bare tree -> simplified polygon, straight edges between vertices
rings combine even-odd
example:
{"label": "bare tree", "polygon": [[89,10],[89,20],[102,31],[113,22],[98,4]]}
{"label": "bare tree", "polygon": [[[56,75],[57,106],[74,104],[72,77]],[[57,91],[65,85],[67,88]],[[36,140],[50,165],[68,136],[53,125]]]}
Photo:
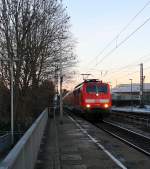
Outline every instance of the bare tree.
{"label": "bare tree", "polygon": [[[75,56],[73,52],[74,43],[71,36],[69,32],[69,18],[64,7],[63,8],[62,2],[58,2],[57,0],[0,0],[0,37],[1,35],[0,44],[0,57],[4,59],[18,59],[18,61],[13,63],[14,73],[15,102],[15,112],[20,113],[19,105],[26,104],[24,99],[28,94],[29,88],[36,90],[43,81],[54,74],[56,67],[59,69],[60,56],[63,60],[63,67],[67,69],[75,64]],[[9,87],[10,75],[10,66],[9,62],[2,61],[0,67],[1,79],[6,86]]]}

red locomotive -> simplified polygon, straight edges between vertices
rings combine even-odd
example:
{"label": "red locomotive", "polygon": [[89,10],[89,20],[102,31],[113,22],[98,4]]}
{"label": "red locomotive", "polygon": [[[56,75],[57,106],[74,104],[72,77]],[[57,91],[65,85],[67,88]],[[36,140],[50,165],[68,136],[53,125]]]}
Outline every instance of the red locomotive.
{"label": "red locomotive", "polygon": [[65,107],[75,110],[75,112],[80,112],[85,114],[89,117],[100,118],[102,119],[103,117],[108,115],[112,104],[111,94],[110,91],[110,87],[108,83],[103,83],[103,82],[96,79],[88,79],[83,82],[75,87],[73,91],[69,92],[64,96],[63,100]]}

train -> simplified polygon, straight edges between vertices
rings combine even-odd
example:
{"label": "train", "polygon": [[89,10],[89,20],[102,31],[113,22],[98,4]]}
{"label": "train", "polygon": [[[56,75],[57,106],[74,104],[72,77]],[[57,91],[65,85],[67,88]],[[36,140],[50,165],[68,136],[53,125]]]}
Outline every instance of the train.
{"label": "train", "polygon": [[86,79],[81,83],[74,87],[73,91],[68,92],[63,98],[64,107],[71,110],[73,112],[79,113],[86,116],[87,117],[93,119],[102,119],[110,114],[110,109],[112,105],[112,98],[111,94],[110,87],[109,83],[105,83],[97,79]]}

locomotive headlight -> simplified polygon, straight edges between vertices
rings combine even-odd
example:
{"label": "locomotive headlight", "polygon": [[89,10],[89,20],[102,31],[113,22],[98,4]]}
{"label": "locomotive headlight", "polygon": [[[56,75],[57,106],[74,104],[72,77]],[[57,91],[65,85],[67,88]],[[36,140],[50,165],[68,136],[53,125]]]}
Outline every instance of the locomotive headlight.
{"label": "locomotive headlight", "polygon": [[108,103],[109,101],[109,99],[100,99],[99,102],[102,103]]}
{"label": "locomotive headlight", "polygon": [[90,108],[91,106],[92,105],[88,104],[87,103],[86,108]]}
{"label": "locomotive headlight", "polygon": [[108,104],[104,104],[104,107],[107,108],[110,106]]}
{"label": "locomotive headlight", "polygon": [[95,99],[85,99],[85,102],[88,103],[95,103]]}

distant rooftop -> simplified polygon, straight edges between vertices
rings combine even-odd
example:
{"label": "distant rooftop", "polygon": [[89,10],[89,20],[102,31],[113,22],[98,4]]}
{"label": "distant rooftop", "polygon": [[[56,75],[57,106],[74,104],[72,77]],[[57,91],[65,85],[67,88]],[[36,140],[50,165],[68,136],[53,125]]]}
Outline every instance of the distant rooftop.
{"label": "distant rooftop", "polygon": [[[112,89],[112,93],[126,93],[131,92],[131,84],[121,84],[117,86]],[[140,84],[138,83],[133,83],[132,86],[132,92],[139,92],[140,90]],[[145,83],[143,87],[144,91],[149,91],[150,93],[150,83]]]}

